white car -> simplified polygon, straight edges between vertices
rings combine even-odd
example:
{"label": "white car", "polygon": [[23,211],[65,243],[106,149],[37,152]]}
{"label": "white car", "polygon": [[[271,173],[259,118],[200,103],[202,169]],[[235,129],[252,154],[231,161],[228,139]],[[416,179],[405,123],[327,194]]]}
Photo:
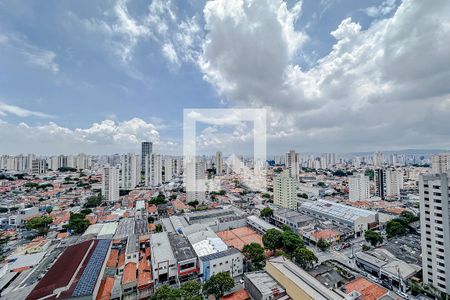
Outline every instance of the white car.
{"label": "white car", "polygon": [[405,293],[401,291],[399,291],[398,294],[399,295],[403,298],[406,299],[410,299],[408,294]]}
{"label": "white car", "polygon": [[239,281],[240,284],[244,284],[244,279],[242,277]]}

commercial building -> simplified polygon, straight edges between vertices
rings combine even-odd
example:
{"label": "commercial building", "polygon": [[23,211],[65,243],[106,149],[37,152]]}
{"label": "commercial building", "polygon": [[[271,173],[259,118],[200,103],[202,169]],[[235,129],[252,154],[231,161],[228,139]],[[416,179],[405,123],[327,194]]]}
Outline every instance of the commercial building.
{"label": "commercial building", "polygon": [[326,287],[317,280],[291,261],[284,257],[280,256],[267,261],[265,269],[267,273],[279,283],[283,287],[290,298],[294,300],[339,300],[344,299],[344,297]]}
{"label": "commercial building", "polygon": [[375,250],[363,252],[359,252],[355,254],[356,260],[356,265],[360,268],[388,283],[397,289],[405,292],[408,288],[408,280],[416,274],[421,268],[418,266],[413,264],[409,264],[401,260],[395,258],[389,251],[382,249],[375,249]]}
{"label": "commercial building", "polygon": [[193,277],[196,277],[198,273],[197,257],[195,252],[193,248],[186,237],[176,233],[168,234],[171,247],[177,262],[176,266],[177,268],[177,279],[181,282]]}
{"label": "commercial building", "polygon": [[315,222],[314,218],[308,215],[300,213],[296,211],[288,209],[277,209],[279,210],[274,210],[272,218],[276,224],[280,225],[288,225],[295,233],[300,228],[307,225]]}
{"label": "commercial building", "polygon": [[30,300],[46,298],[57,299],[77,298],[78,299],[92,299],[97,295],[105,267],[110,248],[110,240],[88,240],[68,247],[34,288],[26,299]]}
{"label": "commercial building", "polygon": [[360,236],[365,230],[369,229],[369,224],[377,223],[378,216],[377,212],[367,210],[324,200],[313,201],[304,201],[300,207],[300,211],[320,219],[332,221],[335,225],[347,227],[349,229],[353,231],[356,236]]}
{"label": "commercial building", "polygon": [[252,216],[247,217],[247,222],[248,226],[252,228],[261,234],[265,234],[268,230],[273,229],[278,229],[277,227],[271,224],[256,216],[252,215]]}
{"label": "commercial building", "polygon": [[349,176],[349,200],[351,201],[355,201],[368,200],[370,197],[370,181],[368,176],[366,176],[362,173],[353,176]]}
{"label": "commercial building", "polygon": [[209,279],[213,275],[223,272],[227,272],[233,277],[239,276],[243,274],[243,256],[240,251],[235,248],[231,247],[227,249],[227,250],[215,253],[210,254],[199,258],[200,262],[200,266],[202,275],[202,280],[205,281]]}
{"label": "commercial building", "polygon": [[105,167],[103,168],[102,177],[102,195],[106,201],[111,202],[115,202],[119,200],[119,170],[115,167]]}
{"label": "commercial building", "polygon": [[298,179],[294,178],[290,176],[288,170],[284,170],[281,175],[274,178],[273,180],[273,184],[274,204],[288,209],[297,210],[297,199],[298,183]]}
{"label": "commercial building", "polygon": [[383,200],[385,199],[385,193],[386,177],[385,170],[381,168],[378,168],[374,170],[375,190],[375,195]]}
{"label": "commercial building", "polygon": [[249,293],[252,299],[259,300],[267,300],[284,299],[288,299],[285,289],[270,276],[267,272],[263,271],[257,271],[259,272],[246,273],[244,276],[244,287]]}
{"label": "commercial building", "polygon": [[421,235],[422,257],[423,279],[425,284],[431,285],[443,292],[450,294],[450,217],[449,213],[450,209],[450,172],[430,175],[421,175],[419,180],[420,202],[420,213]]}
{"label": "commercial building", "polygon": [[175,256],[172,250],[167,232],[162,232],[160,233],[156,233],[151,235],[150,239],[151,253],[151,263],[153,276],[155,283],[163,283],[168,281],[175,284],[178,271],[177,268],[177,261]]}

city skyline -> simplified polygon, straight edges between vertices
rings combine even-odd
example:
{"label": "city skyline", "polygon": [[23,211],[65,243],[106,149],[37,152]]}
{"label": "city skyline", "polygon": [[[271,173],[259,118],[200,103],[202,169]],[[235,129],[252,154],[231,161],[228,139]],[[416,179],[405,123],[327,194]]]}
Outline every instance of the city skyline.
{"label": "city skyline", "polygon": [[[450,37],[446,13],[450,4],[445,1],[434,1],[426,4],[422,1],[322,1],[214,1],[177,4],[167,1],[136,2],[119,0],[112,3],[100,2],[89,4],[65,2],[36,4],[19,1],[3,2],[0,6],[0,68],[8,71],[0,79],[0,136],[3,153],[21,153],[25,140],[31,152],[44,154],[82,152],[95,154],[132,152],[144,139],[153,141],[156,149],[163,149],[170,154],[181,153],[183,108],[266,108],[268,112],[267,153],[281,153],[292,148],[302,152],[329,152],[344,153],[366,151],[412,149],[450,149],[450,123],[445,121],[450,112],[448,83],[450,79],[450,57],[446,48]],[[226,149],[247,149],[251,143],[247,137],[251,127],[244,123],[232,127],[204,126],[198,134],[199,143],[206,152],[235,152]]]}

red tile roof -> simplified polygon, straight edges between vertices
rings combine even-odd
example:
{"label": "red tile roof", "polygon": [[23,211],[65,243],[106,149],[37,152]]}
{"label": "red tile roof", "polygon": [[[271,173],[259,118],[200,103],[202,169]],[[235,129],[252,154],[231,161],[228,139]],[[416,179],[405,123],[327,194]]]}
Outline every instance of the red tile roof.
{"label": "red tile roof", "polygon": [[136,263],[132,262],[130,262],[126,264],[123,272],[122,283],[123,284],[128,284],[136,281],[137,280],[136,273]]}

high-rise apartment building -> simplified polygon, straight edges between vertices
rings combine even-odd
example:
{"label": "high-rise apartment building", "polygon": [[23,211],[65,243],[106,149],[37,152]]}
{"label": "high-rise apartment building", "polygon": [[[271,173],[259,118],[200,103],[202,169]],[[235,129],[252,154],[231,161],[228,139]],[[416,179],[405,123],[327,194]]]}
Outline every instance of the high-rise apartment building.
{"label": "high-rise apartment building", "polygon": [[376,167],[382,167],[384,163],[384,156],[382,152],[378,151],[374,153],[372,158],[373,164]]}
{"label": "high-rise apartment building", "polygon": [[161,155],[155,154],[151,154],[146,156],[145,163],[145,186],[150,187],[155,187],[161,185],[163,181],[162,180],[162,160]]}
{"label": "high-rise apartment building", "polygon": [[382,199],[400,199],[400,192],[404,185],[403,171],[388,168],[386,169],[380,168],[374,170],[375,179],[376,195]]}
{"label": "high-rise apartment building", "polygon": [[368,176],[366,176],[362,173],[352,176],[349,177],[349,200],[352,201],[368,200],[370,197],[370,180]]}
{"label": "high-rise apartment building", "polygon": [[125,189],[132,189],[136,187],[140,181],[141,168],[140,167],[140,157],[135,154],[124,154],[121,158],[121,187]]}
{"label": "high-rise apartment building", "polygon": [[450,295],[450,191],[450,170],[446,173],[420,175],[419,183],[420,203],[421,244],[422,248],[422,255],[423,281],[425,284],[433,286],[442,292]]}
{"label": "high-rise apartment building", "polygon": [[216,152],[215,162],[216,174],[219,175],[223,175],[224,171],[223,164],[223,159],[222,152],[218,151],[219,152]]}
{"label": "high-rise apartment building", "polygon": [[385,196],[390,199],[399,199],[400,197],[400,192],[402,188],[403,190],[404,183],[403,172],[399,170],[397,170],[387,169],[385,172],[386,176],[385,181]]}
{"label": "high-rise apartment building", "polygon": [[299,165],[300,163],[299,159],[299,154],[294,151],[295,150],[290,150],[286,155],[285,163],[288,170],[288,175],[291,177],[298,179],[299,175]]}
{"label": "high-rise apartment building", "polygon": [[191,176],[196,180],[190,182],[189,186],[186,186],[186,192],[187,202],[196,201],[203,203],[206,199],[205,195],[206,189],[205,183],[206,175],[205,177],[206,168],[206,164],[203,160],[198,160],[194,162],[190,161],[186,163],[186,172],[183,176]]}
{"label": "high-rise apartment building", "polygon": [[385,192],[386,178],[386,174],[384,169],[380,168],[374,170],[375,190],[375,195],[381,198],[381,199],[385,199]]}
{"label": "high-rise apartment building", "polygon": [[165,156],[164,159],[163,166],[164,164],[164,176],[163,180],[164,182],[168,182],[172,179],[174,178],[174,162],[173,158],[169,156]]}
{"label": "high-rise apartment building", "polygon": [[290,176],[289,171],[285,170],[278,176],[274,178],[273,182],[274,200],[274,204],[293,210],[297,210],[297,200],[298,182],[296,178]]}
{"label": "high-rise apartment building", "polygon": [[102,179],[102,195],[106,201],[110,202],[114,202],[119,200],[119,169],[115,167],[109,167],[109,166],[103,168]]}
{"label": "high-rise apartment building", "polygon": [[152,154],[153,148],[152,142],[148,142],[148,141],[146,142],[142,142],[141,147],[141,171],[144,172],[145,172],[145,165],[147,156],[149,156]]}
{"label": "high-rise apartment building", "polygon": [[449,170],[450,170],[450,153],[444,153],[442,154],[437,154],[432,156],[431,159],[432,167],[432,171],[434,174],[445,173]]}

